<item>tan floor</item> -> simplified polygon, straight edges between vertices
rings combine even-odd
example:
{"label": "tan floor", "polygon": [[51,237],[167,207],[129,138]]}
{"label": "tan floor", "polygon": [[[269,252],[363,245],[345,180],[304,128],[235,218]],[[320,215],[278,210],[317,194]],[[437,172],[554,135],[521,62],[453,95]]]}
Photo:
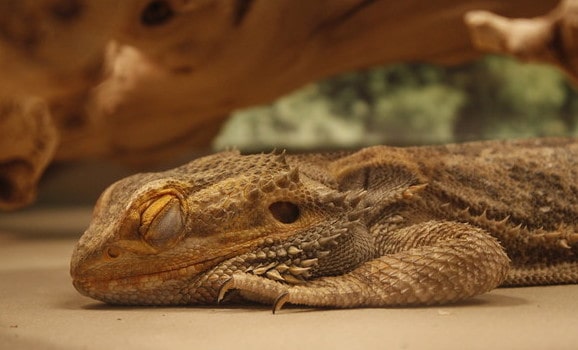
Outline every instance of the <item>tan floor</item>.
{"label": "tan floor", "polygon": [[578,349],[578,286],[562,286],[495,290],[464,305],[408,309],[311,310],[301,309],[288,309],[274,316],[267,308],[128,308],[110,307],[79,295],[72,287],[68,273],[68,261],[74,241],[70,239],[46,240],[27,238],[15,238],[5,233],[0,233],[0,349],[7,349],[270,349],[305,349],[309,348],[356,349]]}

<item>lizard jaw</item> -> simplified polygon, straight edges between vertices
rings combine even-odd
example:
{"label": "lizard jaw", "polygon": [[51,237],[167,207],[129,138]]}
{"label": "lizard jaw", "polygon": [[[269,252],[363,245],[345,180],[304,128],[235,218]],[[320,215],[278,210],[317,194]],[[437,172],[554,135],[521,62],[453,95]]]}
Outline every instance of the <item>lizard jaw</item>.
{"label": "lizard jaw", "polygon": [[184,304],[192,302],[181,292],[189,283],[203,275],[206,271],[222,262],[226,257],[221,257],[191,265],[162,271],[149,274],[145,274],[126,277],[107,279],[104,273],[102,278],[83,277],[82,275],[73,275],[73,285],[81,294],[110,304],[153,305],[167,305]]}

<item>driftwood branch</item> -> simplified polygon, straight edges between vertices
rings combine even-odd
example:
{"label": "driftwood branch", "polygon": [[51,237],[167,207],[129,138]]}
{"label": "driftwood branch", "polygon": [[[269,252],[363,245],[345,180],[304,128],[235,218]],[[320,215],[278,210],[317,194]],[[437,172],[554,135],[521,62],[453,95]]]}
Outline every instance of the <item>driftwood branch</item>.
{"label": "driftwood branch", "polygon": [[465,21],[470,31],[473,43],[480,51],[507,54],[522,60],[549,63],[560,67],[575,83],[578,76],[578,1],[572,0],[566,0],[561,2],[559,6],[549,13],[542,16],[531,18],[509,18],[486,11],[472,11],[466,14]]}
{"label": "driftwood branch", "polygon": [[26,98],[16,99],[0,99],[0,129],[2,133],[0,151],[0,195],[0,209],[9,209],[16,205],[31,202],[35,196],[37,183],[43,171],[53,158],[59,139],[59,133],[55,127],[45,102],[37,98]]}
{"label": "driftwood branch", "polygon": [[[14,208],[30,202],[35,184],[45,166],[52,160],[71,160],[89,157],[113,157],[132,162],[154,161],[185,148],[206,147],[232,110],[269,101],[306,83],[346,71],[399,61],[424,61],[447,64],[459,63],[476,58],[483,51],[510,53],[518,57],[557,64],[576,77],[575,44],[575,1],[558,2],[437,0],[428,2],[401,2],[361,0],[334,1],[330,0],[197,0],[193,1],[171,0],[23,0],[0,2],[0,64],[3,74],[0,91],[9,103],[23,104],[33,96],[42,98],[48,108],[44,117],[24,115],[28,109],[0,118],[0,200],[3,208]],[[15,130],[28,130],[17,144],[8,136]],[[29,151],[39,137],[45,148]],[[34,171],[22,172],[15,164],[24,164]]]}

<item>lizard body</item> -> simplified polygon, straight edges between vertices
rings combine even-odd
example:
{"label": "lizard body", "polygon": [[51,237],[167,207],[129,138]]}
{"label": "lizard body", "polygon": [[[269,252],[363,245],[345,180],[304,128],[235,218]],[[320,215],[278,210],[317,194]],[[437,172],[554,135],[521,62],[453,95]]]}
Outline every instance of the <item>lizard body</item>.
{"label": "lizard body", "polygon": [[92,222],[74,250],[70,268],[74,286],[83,294],[113,304],[165,305],[204,304],[243,299],[272,304],[277,310],[286,303],[330,307],[375,307],[450,303],[483,293],[501,285],[530,285],[578,283],[578,139],[541,139],[516,141],[493,141],[441,146],[399,148],[379,146],[348,152],[296,155],[276,154],[242,155],[235,151],[218,153],[165,172],[133,175],[110,186],[97,201]]}

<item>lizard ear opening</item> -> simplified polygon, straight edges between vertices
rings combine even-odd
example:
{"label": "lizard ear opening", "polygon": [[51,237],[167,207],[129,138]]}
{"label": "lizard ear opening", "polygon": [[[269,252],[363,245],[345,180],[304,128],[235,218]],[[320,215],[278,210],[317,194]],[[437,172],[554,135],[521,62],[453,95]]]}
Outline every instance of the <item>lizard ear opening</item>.
{"label": "lizard ear opening", "polygon": [[166,194],[155,199],[149,203],[147,208],[142,212],[139,232],[146,242],[156,247],[163,248],[167,248],[173,245],[181,239],[184,234],[184,216],[181,205],[180,200],[172,194]]}
{"label": "lizard ear opening", "polygon": [[282,223],[289,224],[294,222],[298,220],[300,213],[299,207],[295,204],[290,202],[282,201],[272,203],[269,207],[269,210],[273,216],[276,220]]}

